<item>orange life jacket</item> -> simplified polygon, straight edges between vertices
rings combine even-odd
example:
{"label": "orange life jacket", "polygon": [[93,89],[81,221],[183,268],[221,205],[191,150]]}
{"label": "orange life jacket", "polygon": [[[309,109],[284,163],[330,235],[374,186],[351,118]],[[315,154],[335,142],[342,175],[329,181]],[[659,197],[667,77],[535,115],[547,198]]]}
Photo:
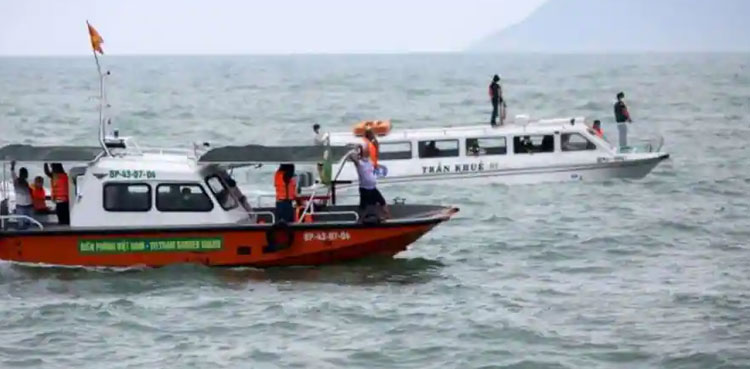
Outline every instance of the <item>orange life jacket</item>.
{"label": "orange life jacket", "polygon": [[52,178],[52,197],[55,202],[68,202],[69,198],[69,188],[68,177],[66,173],[53,173]]}
{"label": "orange life jacket", "polygon": [[378,151],[376,145],[371,141],[365,137],[363,139],[365,147],[366,148],[368,152],[369,158],[373,165],[373,167],[377,167],[378,157]]}
{"label": "orange life jacket", "polygon": [[279,170],[275,173],[274,182],[276,193],[276,201],[294,200],[296,197],[296,180],[292,177],[287,184],[284,180],[284,171]]}
{"label": "orange life jacket", "polygon": [[39,187],[33,185],[30,186],[31,192],[32,202],[34,210],[43,210],[47,209],[46,200],[46,193],[44,187],[41,186]]}

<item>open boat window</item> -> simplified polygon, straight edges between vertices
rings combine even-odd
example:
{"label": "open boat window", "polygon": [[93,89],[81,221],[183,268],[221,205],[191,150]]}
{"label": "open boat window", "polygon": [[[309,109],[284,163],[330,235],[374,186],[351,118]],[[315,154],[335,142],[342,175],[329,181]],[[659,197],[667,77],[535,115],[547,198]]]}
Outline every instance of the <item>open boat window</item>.
{"label": "open boat window", "polygon": [[147,184],[143,183],[106,183],[103,188],[103,206],[106,211],[115,212],[146,212],[150,210],[152,205],[151,187]]}
{"label": "open boat window", "polygon": [[411,142],[389,142],[385,143],[379,143],[379,160],[388,160],[411,159],[412,157],[412,146]]}
{"label": "open boat window", "polygon": [[[213,175],[206,178],[206,182],[209,188],[221,206],[225,210],[230,210],[235,208],[239,205],[235,197],[230,195],[230,190],[224,181],[218,175]],[[238,188],[236,191],[239,192]]]}
{"label": "open boat window", "polygon": [[161,184],[157,186],[156,206],[159,211],[166,212],[207,212],[213,210],[213,203],[206,193],[202,186],[198,184]]}
{"label": "open boat window", "polygon": [[507,143],[505,137],[488,137],[484,138],[466,138],[466,155],[469,156],[502,155],[507,154]]}
{"label": "open boat window", "polygon": [[561,134],[561,145],[562,151],[566,152],[575,151],[579,151],[596,150],[596,145],[591,142],[583,136],[577,133],[571,134]]}
{"label": "open boat window", "polygon": [[459,153],[459,144],[458,140],[431,140],[427,141],[419,141],[419,157],[422,158],[451,157],[457,157]]}
{"label": "open boat window", "polygon": [[554,152],[554,135],[526,135],[524,136],[518,136],[514,137],[514,154],[547,153]]}

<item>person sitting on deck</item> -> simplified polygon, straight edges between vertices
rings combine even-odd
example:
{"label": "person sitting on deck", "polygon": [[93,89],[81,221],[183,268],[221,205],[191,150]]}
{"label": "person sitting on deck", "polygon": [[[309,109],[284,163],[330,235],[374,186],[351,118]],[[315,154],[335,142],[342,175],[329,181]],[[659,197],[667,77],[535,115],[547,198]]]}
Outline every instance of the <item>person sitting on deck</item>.
{"label": "person sitting on deck", "polygon": [[296,194],[297,190],[296,181],[294,177],[294,164],[281,164],[275,174],[274,181],[276,196],[276,222],[281,222],[292,223],[294,220],[294,208],[293,203],[296,199]]}
{"label": "person sitting on deck", "polygon": [[52,198],[56,205],[55,211],[58,218],[58,223],[62,225],[66,225],[70,224],[69,205],[69,180],[61,163],[53,163],[51,172],[46,162],[44,165],[44,171],[47,176],[51,178],[52,192]]}
{"label": "person sitting on deck", "polygon": [[[349,157],[357,168],[359,185],[360,202],[359,203],[359,210],[361,214],[360,221],[365,222],[371,222],[370,218],[374,215],[377,222],[390,217],[390,213],[386,202],[384,198],[377,188],[377,181],[372,163],[369,160],[369,155],[359,146],[355,155]],[[375,206],[378,211],[374,214],[368,210]],[[384,216],[380,216],[381,211]]]}
{"label": "person sitting on deck", "polygon": [[31,193],[34,213],[37,215],[47,215],[52,213],[51,209],[47,206],[46,201],[46,192],[44,186],[44,177],[38,176],[34,178],[34,183],[31,187]]}
{"label": "person sitting on deck", "polygon": [[[28,170],[24,167],[20,168],[17,175],[15,171],[15,161],[11,161],[11,169],[14,188],[16,205],[15,210],[16,215],[31,217],[33,216],[33,212],[31,190],[28,181]],[[25,218],[18,219],[17,228],[20,230],[26,230],[29,226],[29,220]]]}
{"label": "person sitting on deck", "polygon": [[601,128],[601,124],[600,120],[595,120],[592,127],[593,130],[597,137],[604,138],[603,130]]}

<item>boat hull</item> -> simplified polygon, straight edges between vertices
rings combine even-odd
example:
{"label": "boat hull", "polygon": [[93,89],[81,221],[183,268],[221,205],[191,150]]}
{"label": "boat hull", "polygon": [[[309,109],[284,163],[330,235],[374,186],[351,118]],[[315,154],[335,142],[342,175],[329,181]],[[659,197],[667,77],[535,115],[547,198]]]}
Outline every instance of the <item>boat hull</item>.
{"label": "boat hull", "polygon": [[[457,180],[480,183],[496,183],[509,185],[550,183],[557,182],[584,181],[596,182],[620,178],[627,179],[640,179],[646,176],[661,162],[669,157],[668,153],[657,156],[635,160],[617,161],[587,164],[557,165],[517,168],[460,172],[450,172],[408,175],[400,175],[390,176],[378,179],[378,184],[382,185],[429,181],[430,183]],[[349,187],[356,186],[356,178],[346,177],[342,179],[354,181]]]}
{"label": "boat hull", "polygon": [[141,266],[158,267],[172,264],[193,263],[211,266],[245,266],[266,267],[300,265],[317,265],[335,263],[377,255],[392,256],[402,251],[444,219],[431,219],[407,224],[350,225],[346,226],[305,225],[256,227],[246,227],[203,229],[142,230],[138,231],[108,230],[9,233],[0,237],[0,259],[17,262],[70,266],[123,267]]}

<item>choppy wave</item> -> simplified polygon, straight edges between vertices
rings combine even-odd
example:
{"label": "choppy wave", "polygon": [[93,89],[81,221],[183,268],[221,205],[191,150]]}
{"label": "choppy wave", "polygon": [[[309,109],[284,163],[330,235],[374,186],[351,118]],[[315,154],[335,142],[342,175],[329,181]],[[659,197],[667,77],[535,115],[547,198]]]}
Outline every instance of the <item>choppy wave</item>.
{"label": "choppy wave", "polygon": [[[384,187],[386,197],[404,196],[410,202],[453,204],[462,208],[457,218],[436,228],[395,259],[374,259],[317,268],[215,269],[184,264],[165,268],[65,268],[0,262],[0,367],[90,368],[179,367],[331,367],[602,368],[750,368],[747,344],[750,339],[750,275],[749,190],[750,86],[746,71],[750,55],[698,56],[510,56],[395,55],[389,56],[191,57],[103,57],[111,74],[108,100],[122,135],[135,135],[142,146],[186,145],[195,140],[223,144],[310,142],[312,123],[321,123],[325,130],[347,130],[359,119],[390,118],[398,128],[484,122],[491,116],[485,88],[493,74],[502,73],[509,114],[584,116],[603,120],[605,131],[613,129],[611,108],[616,92],[625,91],[634,121],[632,133],[637,136],[663,135],[671,158],[643,180],[525,186],[466,184]],[[13,142],[96,145],[96,87],[91,60],[84,58],[0,58],[0,145]],[[238,177],[244,190],[260,194],[270,186],[267,167]]]}

